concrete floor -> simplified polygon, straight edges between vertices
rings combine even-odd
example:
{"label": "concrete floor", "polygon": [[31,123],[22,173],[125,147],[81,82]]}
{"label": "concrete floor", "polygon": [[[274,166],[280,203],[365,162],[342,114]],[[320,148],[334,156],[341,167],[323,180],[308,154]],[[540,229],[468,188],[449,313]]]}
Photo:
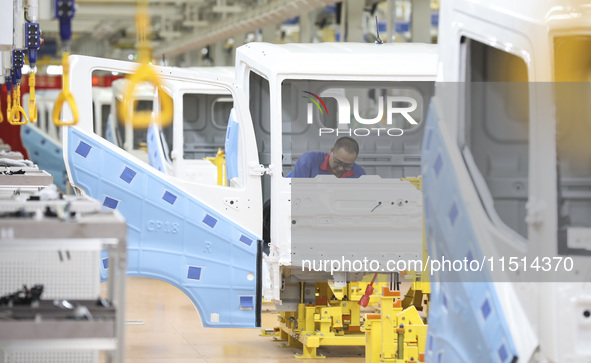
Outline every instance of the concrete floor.
{"label": "concrete floor", "polygon": [[[293,348],[281,348],[279,342],[274,342],[268,337],[260,337],[260,329],[216,329],[203,327],[197,311],[187,296],[171,285],[157,280],[143,278],[129,277],[127,282],[125,363],[197,363],[206,362],[215,363],[288,362],[293,363],[301,361],[293,357],[295,353],[301,353],[301,349]],[[327,358],[304,360],[309,363],[319,362],[332,363],[340,362],[355,363],[365,362],[364,347],[322,347],[317,352],[324,354]],[[263,304],[262,328],[272,328],[277,325],[277,315],[272,304]]]}

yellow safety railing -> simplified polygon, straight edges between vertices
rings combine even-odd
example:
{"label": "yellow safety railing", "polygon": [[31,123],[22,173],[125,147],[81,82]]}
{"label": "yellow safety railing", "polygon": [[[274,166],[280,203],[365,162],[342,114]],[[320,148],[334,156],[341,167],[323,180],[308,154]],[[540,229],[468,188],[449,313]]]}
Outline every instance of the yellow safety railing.
{"label": "yellow safety railing", "polygon": [[[63,69],[62,82],[62,90],[59,94],[54,105],[52,116],[53,123],[57,126],[69,126],[76,125],[79,119],[79,115],[75,101],[69,89],[69,53],[64,52],[62,56],[62,65]],[[70,108],[73,117],[71,121],[61,120],[59,117],[64,104],[65,102]]]}
{"label": "yellow safety railing", "polygon": [[[20,84],[17,84],[15,90],[14,101],[9,118],[8,119],[9,123],[13,125],[23,125],[28,123],[28,119],[26,114],[23,108],[20,103]],[[20,121],[23,120],[25,121]]]}
{"label": "yellow safety railing", "polygon": [[119,112],[119,118],[125,122],[131,122],[134,128],[139,128],[143,129],[148,128],[152,120],[152,111],[134,111],[134,91],[140,84],[147,83],[152,84],[158,91],[160,103],[160,112],[159,119],[153,120],[158,124],[166,127],[172,122],[173,112],[172,100],[168,97],[163,97],[164,94],[163,85],[153,66],[150,65],[151,51],[148,39],[149,31],[149,18],[146,5],[142,5],[138,10],[136,21],[138,36],[138,49],[140,65],[132,75],[128,77],[129,83],[124,93],[124,96],[118,108]]}
{"label": "yellow safety railing", "polygon": [[31,123],[35,123],[37,120],[37,107],[35,95],[35,72],[31,72],[30,76],[29,77],[29,92],[30,96],[29,103],[29,119]]}

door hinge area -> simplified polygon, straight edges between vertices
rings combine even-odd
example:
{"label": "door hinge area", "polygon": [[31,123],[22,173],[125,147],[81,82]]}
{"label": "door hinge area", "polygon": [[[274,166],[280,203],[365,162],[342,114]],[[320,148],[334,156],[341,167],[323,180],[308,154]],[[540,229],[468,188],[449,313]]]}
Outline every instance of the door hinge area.
{"label": "door hinge area", "polygon": [[271,169],[272,169],[272,165],[271,164],[267,167],[261,164],[251,163],[253,164],[249,164],[249,175],[257,176],[261,176],[265,174],[269,174],[270,175],[272,174]]}

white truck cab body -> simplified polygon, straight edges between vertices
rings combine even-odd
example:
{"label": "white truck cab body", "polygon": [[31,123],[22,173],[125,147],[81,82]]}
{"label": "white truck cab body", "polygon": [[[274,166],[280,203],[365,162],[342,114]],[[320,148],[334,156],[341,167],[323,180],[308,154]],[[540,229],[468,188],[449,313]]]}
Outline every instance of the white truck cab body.
{"label": "white truck cab body", "polygon": [[[224,149],[227,124],[233,104],[233,100],[230,94],[223,88],[180,81],[167,81],[163,90],[174,100],[173,121],[172,126],[164,130],[156,125],[151,126],[154,130],[148,130],[148,151],[150,163],[158,169],[169,174],[186,180],[199,181],[215,185],[218,181],[218,169],[213,163],[205,159],[215,157],[219,149]],[[234,71],[233,67],[211,67],[211,69],[196,68],[201,72],[224,76],[233,76]],[[151,138],[154,131],[158,145],[154,145]]]}
{"label": "white truck cab body", "polygon": [[93,86],[92,91],[93,104],[93,108],[95,124],[95,132],[96,134],[106,138],[106,132],[107,128],[111,115],[111,111],[113,103],[113,87],[99,87]]}
{"label": "white truck cab body", "polygon": [[[236,79],[248,96],[261,166],[251,165],[250,172],[263,174],[263,198],[270,206],[270,252],[265,257],[265,271],[269,275],[263,290],[265,297],[276,302],[281,310],[295,311],[299,298],[298,281],[317,279],[332,280],[336,271],[339,280],[352,280],[354,268],[326,266],[315,271],[304,271],[304,265],[315,260],[372,260],[385,272],[387,260],[404,259],[422,259],[422,194],[411,184],[399,178],[419,177],[420,149],[424,120],[434,84],[437,60],[436,46],[423,44],[381,44],[334,43],[277,45],[262,43],[250,43],[237,49],[236,64]],[[356,140],[360,149],[357,162],[369,174],[358,179],[338,179],[329,175],[308,179],[287,177],[299,156],[308,151],[329,152],[339,136],[350,136]],[[367,272],[373,269],[366,266],[356,272]]]}
{"label": "white truck cab body", "polygon": [[429,319],[429,334],[425,359],[429,361],[569,362],[591,360],[591,291],[589,286],[591,241],[591,152],[587,141],[591,135],[588,88],[591,54],[591,9],[587,1],[510,1],[458,0],[442,2],[439,33],[439,71],[435,97],[430,108],[422,154],[422,168],[427,237],[430,259],[484,261],[479,273],[434,271]]}
{"label": "white truck cab body", "polygon": [[[189,180],[163,173],[131,153],[95,134],[92,113],[92,88],[89,81],[93,71],[131,73],[138,67],[135,63],[81,56],[70,56],[70,87],[80,111],[80,118],[77,125],[64,129],[64,158],[70,181],[77,192],[87,194],[101,202],[106,209],[118,209],[127,220],[127,270],[129,275],[155,278],[170,283],[186,293],[195,305],[206,327],[260,327],[261,281],[260,264],[261,258],[260,247],[262,204],[260,176],[247,174],[247,162],[259,163],[255,145],[246,141],[254,139],[251,121],[244,95],[231,78],[204,72],[183,70],[176,68],[154,67],[165,84],[185,82],[193,84],[193,88],[223,89],[224,97],[231,97],[235,114],[234,121],[241,126],[235,129],[236,148],[233,156],[238,172],[239,186],[226,187],[200,180]],[[101,275],[105,275],[110,263],[105,258],[101,267]]]}
{"label": "white truck cab body", "polygon": [[[119,79],[112,82],[112,101],[110,110],[109,123],[105,134],[113,138],[112,142],[144,161],[148,161],[148,155],[146,149],[147,130],[135,129],[132,124],[120,119],[119,108],[126,88],[129,84],[129,81],[125,79]],[[135,110],[140,111],[153,111],[153,106],[155,94],[154,86],[148,84],[139,84],[134,93]]]}

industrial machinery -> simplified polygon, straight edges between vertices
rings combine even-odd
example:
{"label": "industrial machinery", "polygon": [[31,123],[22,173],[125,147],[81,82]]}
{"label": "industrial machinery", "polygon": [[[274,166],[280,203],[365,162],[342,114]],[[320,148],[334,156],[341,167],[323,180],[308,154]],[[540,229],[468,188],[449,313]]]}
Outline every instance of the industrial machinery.
{"label": "industrial machinery", "polygon": [[[60,24],[60,32],[65,52],[67,50],[71,34],[71,21],[74,15],[74,1],[55,0],[51,1],[26,0],[4,0],[0,5],[3,10],[0,22],[2,26],[2,38],[0,42],[2,57],[0,61],[0,83],[5,83],[6,91],[6,99],[1,103],[6,104],[6,112],[1,114],[0,121],[7,120],[0,127],[8,142],[29,157],[44,170],[55,176],[55,182],[62,191],[66,191],[66,176],[63,162],[59,129],[52,124],[50,116],[55,102],[59,97],[59,92],[46,86],[51,77],[47,75],[37,77],[38,52],[43,43],[39,20],[57,19]],[[8,125],[15,125],[23,127],[12,127]]]}
{"label": "industrial machinery", "polygon": [[433,260],[466,261],[470,267],[432,269],[433,277],[426,358],[430,362],[570,362],[591,360],[591,297],[589,264],[591,233],[591,150],[587,141],[590,135],[589,82],[591,11],[587,1],[495,1],[463,0],[442,2],[439,35],[439,71],[436,94],[431,103],[422,151],[422,173],[429,258]]}
{"label": "industrial machinery", "polygon": [[[12,125],[20,125],[37,121],[37,115],[35,93],[35,77],[38,51],[41,44],[41,31],[39,23],[39,2],[35,0],[23,1],[3,0],[0,5],[3,10],[0,19],[1,28],[0,45],[0,85],[6,89],[6,97],[2,102],[6,107],[4,112],[0,113],[0,128],[5,139],[4,141],[12,145],[14,150],[26,153],[20,142],[19,129],[8,127]],[[32,96],[27,104],[21,106],[21,86],[25,69],[29,69],[28,86]]]}

